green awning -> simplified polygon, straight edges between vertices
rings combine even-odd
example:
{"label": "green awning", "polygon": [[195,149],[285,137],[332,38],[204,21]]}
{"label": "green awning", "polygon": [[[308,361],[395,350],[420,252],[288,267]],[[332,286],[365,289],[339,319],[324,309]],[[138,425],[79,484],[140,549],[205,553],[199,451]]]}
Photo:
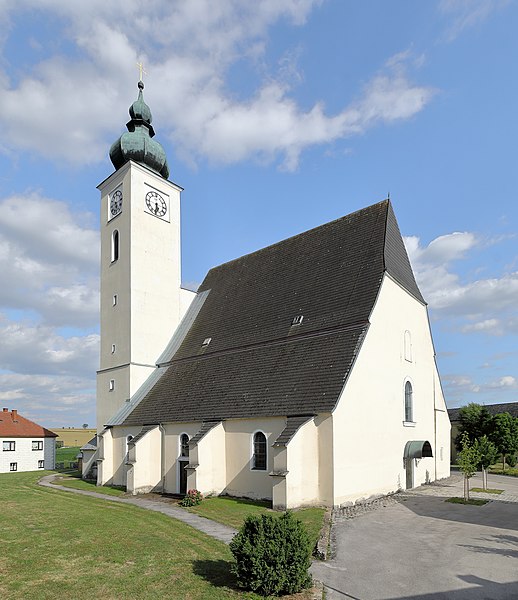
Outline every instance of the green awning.
{"label": "green awning", "polygon": [[417,441],[416,440],[407,442],[405,447],[404,454],[404,458],[416,458],[433,457],[432,449],[430,443],[427,441]]}

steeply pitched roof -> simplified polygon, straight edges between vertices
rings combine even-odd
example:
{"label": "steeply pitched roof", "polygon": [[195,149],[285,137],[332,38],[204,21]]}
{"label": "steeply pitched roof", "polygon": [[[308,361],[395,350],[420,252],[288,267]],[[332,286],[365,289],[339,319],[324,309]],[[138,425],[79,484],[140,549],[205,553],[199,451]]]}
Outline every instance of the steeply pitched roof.
{"label": "steeply pitched roof", "polygon": [[[144,398],[125,419],[124,424],[142,424],[172,421],[192,421],[282,415],[291,416],[316,414],[333,410],[363,340],[384,273],[388,272],[399,284],[420,301],[425,303],[417,286],[390,202],[384,201],[215,268],[208,273],[199,292],[209,292],[181,345],[164,365],[167,369]],[[293,317],[304,316],[301,325],[292,325]],[[210,337],[210,344],[202,344]]]}
{"label": "steeply pitched roof", "polygon": [[19,415],[16,410],[10,411],[5,407],[0,414],[0,437],[20,437],[24,438],[33,437],[37,438],[46,437],[58,437],[55,433]]}
{"label": "steeply pitched roof", "polygon": [[[509,403],[503,403],[488,405],[484,405],[485,407],[491,415],[495,415],[501,413],[508,412],[514,417],[518,417],[518,402],[513,402]],[[452,422],[460,420],[459,414],[462,407],[456,408],[448,409],[448,413],[449,417]]]}

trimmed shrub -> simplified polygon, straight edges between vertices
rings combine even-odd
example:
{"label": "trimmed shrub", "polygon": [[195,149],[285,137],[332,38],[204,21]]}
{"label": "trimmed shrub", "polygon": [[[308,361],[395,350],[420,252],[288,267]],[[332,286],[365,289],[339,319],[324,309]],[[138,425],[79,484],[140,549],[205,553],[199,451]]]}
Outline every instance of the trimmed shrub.
{"label": "trimmed shrub", "polygon": [[198,505],[202,502],[203,498],[202,493],[195,489],[187,490],[187,493],[183,499],[178,503],[184,507],[190,507]]}
{"label": "trimmed shrub", "polygon": [[297,593],[311,585],[311,577],[308,572],[310,564],[311,543],[303,524],[288,511],[280,516],[265,514],[258,516],[248,516],[240,530],[229,545],[235,560],[232,570],[236,575],[240,587],[253,591],[263,596],[289,594]]}
{"label": "trimmed shrub", "polygon": [[513,454],[506,456],[506,462],[509,467],[514,468],[516,465],[518,461],[518,459],[517,455]]}

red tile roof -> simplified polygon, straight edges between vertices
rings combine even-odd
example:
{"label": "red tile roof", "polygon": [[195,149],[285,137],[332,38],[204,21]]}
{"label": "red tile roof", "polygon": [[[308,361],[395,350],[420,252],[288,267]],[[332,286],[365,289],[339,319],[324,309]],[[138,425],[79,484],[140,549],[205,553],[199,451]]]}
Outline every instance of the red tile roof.
{"label": "red tile roof", "polygon": [[3,410],[0,414],[0,437],[58,437],[55,433],[19,415],[16,410],[9,411],[7,408],[3,408]]}

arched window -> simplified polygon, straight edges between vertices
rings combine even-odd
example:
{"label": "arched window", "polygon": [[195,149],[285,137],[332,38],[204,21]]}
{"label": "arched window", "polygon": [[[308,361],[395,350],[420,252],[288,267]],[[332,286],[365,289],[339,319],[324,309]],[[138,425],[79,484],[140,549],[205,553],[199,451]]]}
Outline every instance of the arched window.
{"label": "arched window", "polygon": [[118,230],[114,230],[112,234],[111,262],[114,262],[118,260],[119,256],[119,234]]}
{"label": "arched window", "polygon": [[180,457],[183,458],[189,458],[189,438],[187,434],[183,433],[180,437]]}
{"label": "arched window", "polygon": [[252,465],[252,469],[257,470],[266,470],[267,466],[267,448],[266,437],[264,433],[259,431],[253,435],[253,448]]}
{"label": "arched window", "polygon": [[406,330],[404,336],[404,357],[406,361],[412,362],[412,351],[411,334],[409,330]]}
{"label": "arched window", "polygon": [[413,422],[413,392],[411,383],[408,380],[405,384],[405,422]]}

